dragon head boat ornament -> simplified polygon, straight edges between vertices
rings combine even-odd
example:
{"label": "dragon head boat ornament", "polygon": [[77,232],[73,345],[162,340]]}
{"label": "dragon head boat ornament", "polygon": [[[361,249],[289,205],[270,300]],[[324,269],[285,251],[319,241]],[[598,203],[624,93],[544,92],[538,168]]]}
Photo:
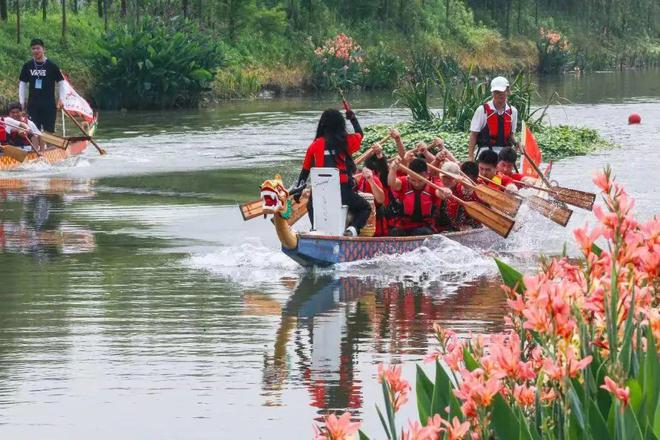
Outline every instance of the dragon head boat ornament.
{"label": "dragon head boat ornament", "polygon": [[270,214],[274,214],[273,221],[278,237],[284,248],[291,249],[297,248],[298,239],[297,235],[292,231],[287,221],[292,212],[292,203],[289,199],[289,191],[285,188],[280,175],[278,173],[273,179],[264,181],[260,188],[260,196],[262,203],[264,216]]}
{"label": "dragon head boat ornament", "polygon": [[260,196],[264,214],[273,214],[278,213],[282,214],[290,208],[288,201],[289,193],[283,184],[281,176],[278,173],[273,179],[264,181],[260,188]]}

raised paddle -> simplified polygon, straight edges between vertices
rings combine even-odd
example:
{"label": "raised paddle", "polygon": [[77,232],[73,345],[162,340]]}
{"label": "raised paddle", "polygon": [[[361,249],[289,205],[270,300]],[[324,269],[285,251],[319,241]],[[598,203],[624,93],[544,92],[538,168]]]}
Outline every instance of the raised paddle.
{"label": "raised paddle", "polygon": [[[526,196],[516,195],[520,200],[524,200],[531,208],[547,218],[560,225],[565,227],[572,215],[573,211],[562,204],[551,202],[535,195]],[[491,181],[491,182],[501,188],[506,188],[502,185],[496,183]],[[479,176],[483,179],[487,179],[484,176]]]}
{"label": "raised paddle", "polygon": [[99,146],[96,142],[90,135],[74,117],[65,109],[63,109],[64,113],[70,118],[79,129],[83,135],[84,135],[89,138],[89,140],[95,147],[101,156],[107,154],[105,150]]}
{"label": "raised paddle", "polygon": [[[355,164],[358,165],[365,161],[372,153],[373,149],[374,148],[370,147],[356,159],[355,160]],[[388,135],[384,137],[376,143],[383,144],[389,140],[390,138],[389,133]]]}
{"label": "raised paddle", "polygon": [[[489,208],[477,202],[471,201],[465,201],[453,195],[449,196],[464,208],[469,216],[488,227],[504,238],[508,236],[515,223],[515,221],[504,214]],[[434,183],[415,172],[400,164],[397,166],[409,175],[422,181],[436,189],[442,189],[442,187]]]}
{"label": "raised paddle", "polygon": [[444,175],[460,181],[466,186],[476,191],[481,200],[491,206],[494,207],[508,215],[514,217],[516,216],[522,201],[518,198],[509,194],[490,188],[486,185],[472,182],[469,178],[464,178],[461,176],[446,172],[441,169],[430,164],[427,164],[428,167]]}
{"label": "raised paddle", "polygon": [[557,200],[577,207],[591,211],[596,198],[596,194],[588,192],[552,185],[548,188],[534,185],[521,181],[514,181],[526,187],[546,192],[552,197]]}

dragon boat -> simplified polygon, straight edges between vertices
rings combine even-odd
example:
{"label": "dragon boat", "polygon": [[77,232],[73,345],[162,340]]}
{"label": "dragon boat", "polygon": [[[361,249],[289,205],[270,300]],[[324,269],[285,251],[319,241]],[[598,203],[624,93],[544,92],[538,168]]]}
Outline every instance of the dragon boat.
{"label": "dragon boat", "polygon": [[[261,198],[264,215],[272,214],[274,227],[282,247],[282,252],[304,267],[326,267],[338,264],[373,258],[380,255],[391,255],[407,253],[423,247],[433,248],[435,244],[442,241],[442,237],[453,240],[468,247],[479,247],[484,243],[490,244],[500,238],[489,229],[482,227],[461,231],[443,233],[427,236],[391,237],[374,237],[372,223],[375,216],[374,208],[369,222],[358,237],[349,237],[343,236],[346,215],[340,201],[338,174],[330,169],[312,169],[312,185],[315,196],[314,205],[316,231],[305,232],[293,231],[292,224],[306,214],[307,198],[304,194],[298,202],[292,201],[278,174],[274,179],[265,181],[261,186]],[[372,195],[362,194],[369,200]],[[315,175],[323,178],[314,180]]]}
{"label": "dragon boat", "polygon": [[[89,137],[83,136],[69,137],[58,138],[57,145],[51,145],[49,140],[45,139],[49,144],[45,151],[41,152],[41,157],[37,155],[34,151],[30,151],[23,162],[21,162],[5,154],[0,154],[0,171],[9,171],[17,168],[22,165],[32,162],[44,160],[51,164],[59,163],[73,156],[80,154],[85,151],[89,144]],[[89,135],[92,137],[97,126],[97,117],[89,125],[85,122],[82,123],[88,131]],[[64,140],[60,143],[59,138]]]}

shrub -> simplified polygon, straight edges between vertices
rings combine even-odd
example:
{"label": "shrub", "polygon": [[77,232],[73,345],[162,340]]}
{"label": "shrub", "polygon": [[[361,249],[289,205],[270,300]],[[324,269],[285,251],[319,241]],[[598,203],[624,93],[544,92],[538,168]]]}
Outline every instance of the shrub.
{"label": "shrub", "polygon": [[391,51],[391,49],[385,46],[382,41],[374,47],[367,51],[365,58],[362,83],[365,87],[376,89],[395,87],[405,71],[405,65],[402,59]]}
{"label": "shrub", "polygon": [[[575,240],[585,259],[580,263],[563,256],[544,261],[537,275],[526,276],[497,260],[508,297],[507,331],[462,341],[453,332],[436,326],[437,347],[425,360],[436,363],[434,381],[418,366],[416,382],[418,421],[411,422],[398,435],[395,418],[397,411],[407,400],[411,386],[401,378],[400,368],[379,366],[379,376],[384,396],[384,413],[376,407],[388,439],[477,439],[655,439],[660,429],[660,314],[658,310],[658,270],[660,266],[660,219],[654,218],[645,223],[637,222],[632,213],[633,201],[621,185],[612,180],[610,169],[594,177],[594,182],[601,190],[605,205],[593,208],[599,224],[592,229],[579,228],[574,231]],[[360,428],[345,413],[341,418],[326,416],[326,426],[316,427],[317,438],[346,439]],[[600,248],[594,242],[603,238],[607,246]],[[359,439],[369,439],[361,431]]]}
{"label": "shrub", "polygon": [[336,87],[347,88],[355,87],[359,85],[361,73],[361,67],[363,63],[363,53],[361,47],[351,38],[344,34],[339,34],[334,38],[326,41],[324,45],[315,49],[311,62],[312,77],[313,85],[319,89],[332,89]]}
{"label": "shrub", "polygon": [[191,107],[198,105],[203,92],[208,90],[213,80],[216,69],[223,63],[221,45],[211,37],[196,29],[196,25],[188,21],[177,19],[165,22],[153,19],[148,19],[143,22],[139,31],[125,26],[118,27],[103,41],[101,50],[96,63],[99,79],[95,91],[95,99],[100,106],[107,108],[126,108],[133,109]]}
{"label": "shrub", "polygon": [[538,32],[537,45],[539,56],[539,70],[544,73],[558,73],[562,71],[567,64],[569,55],[570,45],[566,37],[555,31],[541,27]]}

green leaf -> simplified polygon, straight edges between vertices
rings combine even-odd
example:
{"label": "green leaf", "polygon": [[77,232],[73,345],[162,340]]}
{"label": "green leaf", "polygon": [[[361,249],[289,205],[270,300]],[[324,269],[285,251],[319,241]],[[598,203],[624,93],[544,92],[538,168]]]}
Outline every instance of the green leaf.
{"label": "green leaf", "polygon": [[512,289],[515,289],[517,293],[522,294],[524,291],[524,286],[522,273],[513,268],[496,257],[495,260],[501,275],[503,281],[506,286]]}
{"label": "green leaf", "polygon": [[620,354],[620,361],[623,365],[624,373],[628,375],[630,371],[631,363],[631,356],[632,344],[634,325],[633,320],[635,313],[635,290],[633,289],[630,301],[630,307],[627,319],[626,320],[624,328],[624,336],[622,342],[622,346]]}
{"label": "green leaf", "polygon": [[600,257],[603,251],[602,250],[599,246],[594,243],[593,242],[591,249],[591,251],[599,257]]}
{"label": "green leaf", "polygon": [[388,439],[389,439],[393,438],[390,436],[388,426],[385,420],[379,407],[376,404],[376,410],[384,430]]}
{"label": "green leaf", "polygon": [[468,371],[472,371],[479,367],[479,365],[472,355],[470,351],[466,348],[464,348],[463,351],[464,360],[466,367]]}
{"label": "green leaf", "polygon": [[417,365],[416,384],[417,405],[420,423],[425,426],[430,415],[431,404],[434,391],[434,385],[427,376],[419,365]]}
{"label": "green leaf", "polygon": [[359,440],[370,440],[368,436],[361,430],[358,431],[359,435]]}
{"label": "green leaf", "polygon": [[641,387],[644,391],[645,398],[644,407],[644,413],[646,421],[641,421],[642,425],[649,424],[653,424],[655,433],[657,421],[657,430],[656,435],[660,437],[660,423],[658,411],[660,411],[660,362],[654,336],[649,325],[646,329],[647,347],[647,351],[644,359],[640,376],[641,383]]}
{"label": "green leaf", "polygon": [[515,439],[524,440],[533,440],[527,427],[521,425],[526,424],[526,420],[520,420],[499,393],[493,398],[492,409],[492,415],[491,426],[495,432],[497,438],[503,440]]}
{"label": "green leaf", "polygon": [[[447,414],[444,409],[449,406],[452,393],[452,387],[450,379],[442,365],[436,360],[436,373],[432,399],[430,415],[440,414],[443,418],[447,418]],[[422,424],[426,425],[426,419]]]}
{"label": "green leaf", "polygon": [[575,419],[577,421],[578,425],[583,432],[586,431],[586,422],[584,414],[582,402],[580,400],[576,392],[575,388],[572,383],[568,391],[568,396],[572,411],[572,415]]}
{"label": "green leaf", "polygon": [[610,434],[608,431],[607,423],[604,418],[597,404],[593,399],[589,399],[589,425],[592,436],[592,438],[602,440],[607,440],[611,438]]}

